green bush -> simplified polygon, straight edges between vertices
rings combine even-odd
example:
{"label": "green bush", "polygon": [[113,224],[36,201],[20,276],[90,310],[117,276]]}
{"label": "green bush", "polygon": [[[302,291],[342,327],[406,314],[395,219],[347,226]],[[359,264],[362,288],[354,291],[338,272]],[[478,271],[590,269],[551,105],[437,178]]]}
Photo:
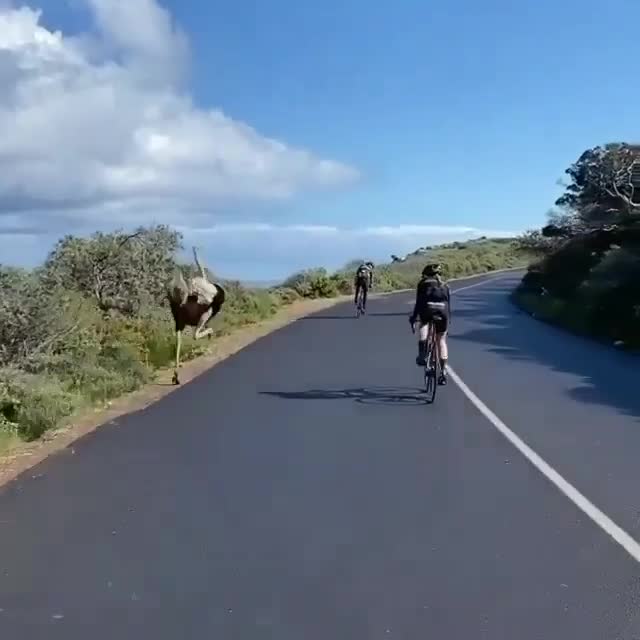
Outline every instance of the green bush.
{"label": "green bush", "polygon": [[65,389],[63,383],[51,376],[42,376],[6,369],[0,372],[0,411],[5,427],[10,427],[22,438],[27,441],[35,440],[48,430],[58,425],[62,419],[72,414],[79,405],[79,397]]}
{"label": "green bush", "polygon": [[271,294],[276,297],[276,299],[280,305],[287,305],[292,303],[300,299],[300,294],[293,288],[287,287],[281,286],[283,287],[276,287],[271,290]]}
{"label": "green bush", "polygon": [[619,248],[609,251],[592,271],[589,277],[578,291],[575,304],[583,303],[588,310],[591,330],[594,335],[623,341],[629,347],[640,347],[640,253]]}
{"label": "green bush", "polygon": [[310,298],[333,297],[339,294],[341,288],[346,287],[346,276],[342,274],[334,276],[329,276],[325,268],[317,268],[300,272],[292,276],[283,283],[283,287],[293,289],[299,295],[304,298]]}

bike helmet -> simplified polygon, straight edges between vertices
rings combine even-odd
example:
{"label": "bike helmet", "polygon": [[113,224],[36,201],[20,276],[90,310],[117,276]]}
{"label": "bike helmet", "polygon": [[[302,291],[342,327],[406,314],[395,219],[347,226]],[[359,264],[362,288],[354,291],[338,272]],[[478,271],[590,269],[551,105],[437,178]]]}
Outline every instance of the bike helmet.
{"label": "bike helmet", "polygon": [[369,261],[365,263],[367,264],[366,265],[373,269],[374,267],[374,263],[370,261]]}
{"label": "bike helmet", "polygon": [[424,277],[437,275],[441,274],[442,268],[440,264],[435,263],[429,264],[424,267],[422,271],[422,276]]}

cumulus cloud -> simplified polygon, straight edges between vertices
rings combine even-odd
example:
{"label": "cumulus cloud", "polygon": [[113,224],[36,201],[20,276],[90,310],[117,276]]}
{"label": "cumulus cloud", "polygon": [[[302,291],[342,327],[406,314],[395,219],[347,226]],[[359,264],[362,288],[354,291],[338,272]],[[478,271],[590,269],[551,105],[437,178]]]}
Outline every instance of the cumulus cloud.
{"label": "cumulus cloud", "polygon": [[168,222],[198,220],[193,212],[245,202],[286,199],[301,191],[334,188],[350,185],[360,177],[356,169],[265,136],[216,109],[203,109],[194,104],[184,87],[189,60],[189,42],[157,0],[83,0],[92,13],[93,25],[91,32],[69,36],[45,28],[40,10],[26,6],[0,9],[0,233],[28,230],[51,231],[76,218],[92,228],[108,219],[115,224],[134,224],[153,221]]}
{"label": "cumulus cloud", "polygon": [[[160,223],[179,225],[187,243],[201,246],[209,264],[228,276],[280,278],[297,269],[313,265],[336,267],[359,255],[385,260],[392,253],[403,254],[426,244],[487,235],[509,235],[466,227],[410,225],[345,228],[320,224],[276,225],[243,221],[256,203],[277,204],[300,193],[349,187],[361,179],[358,169],[268,137],[220,111],[195,104],[188,92],[190,47],[188,38],[157,0],[76,0],[87,7],[93,20],[87,32],[71,35],[49,29],[41,12],[32,6],[9,6],[0,0],[0,263],[32,264],[39,262],[61,234],[69,230],[84,233],[121,226]],[[216,212],[225,211],[226,225]]]}

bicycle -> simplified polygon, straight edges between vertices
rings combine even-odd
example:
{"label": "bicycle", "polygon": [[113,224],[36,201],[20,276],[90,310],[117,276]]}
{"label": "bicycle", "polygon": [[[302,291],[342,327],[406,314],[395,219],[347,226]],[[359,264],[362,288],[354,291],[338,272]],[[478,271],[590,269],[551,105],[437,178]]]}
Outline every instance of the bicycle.
{"label": "bicycle", "polygon": [[361,288],[358,294],[358,297],[356,303],[356,318],[365,313],[364,304],[364,288]]}
{"label": "bicycle", "polygon": [[[425,391],[427,395],[427,403],[432,404],[435,400],[438,383],[441,374],[440,369],[440,362],[436,331],[434,322],[431,319],[427,324],[427,350],[425,360],[425,364],[423,367]],[[415,328],[412,324],[412,332],[415,333]]]}

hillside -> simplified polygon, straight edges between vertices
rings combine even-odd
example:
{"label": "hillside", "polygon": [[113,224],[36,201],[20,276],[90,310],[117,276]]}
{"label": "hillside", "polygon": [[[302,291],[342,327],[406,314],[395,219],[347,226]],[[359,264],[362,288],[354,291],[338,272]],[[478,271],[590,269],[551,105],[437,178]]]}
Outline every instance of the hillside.
{"label": "hillside", "polygon": [[441,245],[424,247],[407,256],[403,261],[395,261],[383,267],[388,274],[393,288],[414,287],[426,262],[439,262],[443,264],[445,278],[455,278],[498,269],[509,268],[523,265],[527,263],[526,256],[519,252],[512,238],[503,238],[495,239],[484,238],[476,240],[472,240]]}
{"label": "hillside", "polygon": [[[530,254],[517,245],[512,238],[483,238],[469,241],[422,247],[401,259],[393,255],[392,262],[375,265],[375,291],[384,292],[415,287],[425,264],[429,262],[438,262],[442,264],[445,279],[484,273],[489,271],[527,265],[530,259]],[[330,275],[324,268],[313,269],[298,273],[287,279],[279,288],[286,291],[291,290],[305,297],[322,297],[352,292],[354,271],[363,259],[358,259],[350,262],[341,269]]]}

